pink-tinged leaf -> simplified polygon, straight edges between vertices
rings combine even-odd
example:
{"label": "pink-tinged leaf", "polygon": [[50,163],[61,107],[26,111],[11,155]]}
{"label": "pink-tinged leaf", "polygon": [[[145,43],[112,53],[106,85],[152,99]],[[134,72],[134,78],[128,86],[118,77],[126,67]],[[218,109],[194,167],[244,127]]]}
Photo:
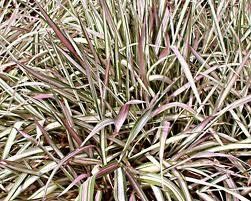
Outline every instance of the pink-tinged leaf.
{"label": "pink-tinged leaf", "polygon": [[146,70],[144,54],[143,48],[144,50],[143,43],[145,33],[144,28],[142,28],[141,33],[140,35],[139,33],[138,49],[138,55],[139,69],[140,73],[139,71],[140,78],[141,78],[143,82],[146,87],[148,86],[147,81],[146,74]]}
{"label": "pink-tinged leaf", "polygon": [[160,152],[159,154],[161,166],[162,168],[163,159],[164,155],[165,145],[166,140],[171,128],[170,126],[170,122],[166,121],[164,121],[163,126],[163,128],[160,140]]}
{"label": "pink-tinged leaf", "polygon": [[163,161],[165,148],[166,142],[167,137],[170,131],[171,127],[170,124],[171,126],[170,122],[166,121],[163,122],[163,127],[162,132],[160,136],[160,148],[159,155],[160,161],[161,175],[162,181],[163,179]]}
{"label": "pink-tinged leaf", "polygon": [[53,94],[39,94],[32,97],[35,99],[40,100],[46,99],[53,98]]}
{"label": "pink-tinged leaf", "polygon": [[151,6],[149,17],[149,31],[151,31],[151,34],[153,32],[155,23],[154,24],[155,20],[155,15],[154,14],[156,11],[156,7],[154,4],[152,8]]}
{"label": "pink-tinged leaf", "polygon": [[63,119],[61,119],[64,125],[71,136],[77,143],[79,146],[82,144],[82,140],[78,134],[71,126],[67,120]]}
{"label": "pink-tinged leaf", "polygon": [[144,103],[144,101],[138,100],[130,100],[132,101],[128,101],[125,105],[124,104],[121,108],[118,115],[115,120],[115,132],[118,133],[127,117],[129,112],[130,105],[135,104],[139,104]]}
{"label": "pink-tinged leaf", "polygon": [[107,58],[106,60],[105,75],[104,83],[107,88],[108,85],[109,78],[110,64],[110,58]]}
{"label": "pink-tinged leaf", "polygon": [[37,1],[35,1],[39,9],[39,10],[42,14],[46,21],[53,30],[59,39],[64,45],[74,56],[78,57],[78,55],[75,49],[69,40],[65,35],[59,28],[56,24],[50,17]]}
{"label": "pink-tinged leaf", "polygon": [[[16,67],[17,63],[14,61],[12,62],[10,62],[3,64],[0,65],[0,68],[3,72],[8,73]],[[31,58],[32,57],[28,57],[28,59],[21,59],[18,61],[22,64],[24,64],[28,62]]]}
{"label": "pink-tinged leaf", "polygon": [[63,192],[58,195],[58,197],[62,196],[64,194],[68,191],[75,185],[83,179],[88,177],[90,175],[86,174],[82,174],[80,175],[72,181],[72,182]]}
{"label": "pink-tinged leaf", "polygon": [[179,51],[177,47],[173,46],[169,47],[171,48],[179,61],[182,67],[183,71],[184,72],[187,79],[190,84],[191,87],[199,104],[201,104],[201,101],[198,90],[197,89],[195,84],[194,79],[189,68],[189,67],[184,58]]}
{"label": "pink-tinged leaf", "polygon": [[[227,178],[225,181],[229,188],[232,189],[234,189],[232,190],[236,192],[234,193],[240,194],[239,190],[238,190],[237,186],[229,174]],[[228,194],[225,195],[228,196],[228,200],[232,199],[230,198],[232,197]],[[234,201],[239,201],[239,198],[238,200],[235,196],[233,200]]]}
{"label": "pink-tinged leaf", "polygon": [[96,178],[99,178],[111,173],[116,170],[116,169],[120,167],[118,163],[116,162],[109,164],[104,167],[101,168],[96,175]]}
{"label": "pink-tinged leaf", "polygon": [[173,107],[179,107],[184,109],[195,115],[196,113],[192,108],[187,105],[183,103],[177,102],[171,102],[173,103],[168,103],[164,105],[161,106],[154,111],[153,112],[153,117],[159,114],[164,111]]}
{"label": "pink-tinged leaf", "polygon": [[70,153],[59,162],[50,175],[50,177],[49,177],[45,186],[44,195],[42,200],[45,201],[46,199],[47,190],[51,181],[56,173],[61,167],[63,165],[71,158],[80,153],[88,150],[95,147],[94,145],[87,145],[89,146],[81,147],[76,149],[72,152]]}
{"label": "pink-tinged leaf", "polygon": [[51,138],[49,134],[37,120],[35,120],[35,123],[39,130],[41,131],[47,142],[53,149],[57,154],[60,158],[63,158],[63,155],[58,147]]}
{"label": "pink-tinged leaf", "polygon": [[[154,107],[158,101],[157,101],[160,95],[160,90],[152,99],[149,104],[149,107]],[[172,85],[171,84],[171,86],[172,86]]]}
{"label": "pink-tinged leaf", "polygon": [[71,112],[68,109],[63,102],[64,101],[58,101],[58,102],[62,109],[64,115],[66,119],[61,118],[62,121],[67,130],[71,136],[77,143],[80,146],[82,144],[82,140],[78,134],[74,129],[74,125]]}
{"label": "pink-tinged leaf", "polygon": [[168,56],[170,52],[170,48],[169,47],[165,47],[167,48],[164,48],[161,52],[159,56],[159,59],[161,59],[167,56],[167,54]]}
{"label": "pink-tinged leaf", "polygon": [[103,89],[102,98],[103,99],[105,99],[106,95],[106,91],[109,83],[109,79],[110,65],[110,58],[107,58],[106,61],[105,69],[104,84],[105,85]]}
{"label": "pink-tinged leaf", "polygon": [[208,124],[216,118],[213,116],[209,116],[205,118],[200,124],[196,126],[193,130],[194,133],[199,133],[204,129],[205,129]]}
{"label": "pink-tinged leaf", "polygon": [[95,195],[95,201],[101,201],[102,199],[102,194],[103,194],[102,190],[97,190],[97,191]]}
{"label": "pink-tinged leaf", "polygon": [[136,201],[135,194],[133,191],[130,196],[129,201]]}
{"label": "pink-tinged leaf", "polygon": [[115,121],[115,132],[118,133],[124,122],[128,114],[129,110],[129,106],[128,104],[124,104],[126,105],[122,106],[117,117]]}
{"label": "pink-tinged leaf", "polygon": [[198,49],[200,41],[200,37],[199,39],[200,35],[200,33],[197,28],[196,30],[195,28],[194,32],[195,38],[193,43],[192,50],[193,48],[195,52],[197,49]]}
{"label": "pink-tinged leaf", "polygon": [[21,135],[27,139],[32,140],[34,139],[31,137],[31,136],[24,132],[20,130],[17,131],[21,134]]}

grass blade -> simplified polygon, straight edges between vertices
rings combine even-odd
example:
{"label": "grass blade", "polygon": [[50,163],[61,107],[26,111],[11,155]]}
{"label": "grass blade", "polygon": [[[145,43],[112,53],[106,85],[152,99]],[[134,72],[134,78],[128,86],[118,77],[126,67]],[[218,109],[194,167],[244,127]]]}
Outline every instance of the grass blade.
{"label": "grass blade", "polygon": [[194,79],[189,68],[189,67],[184,58],[179,51],[177,47],[173,46],[169,47],[172,49],[179,61],[182,67],[187,79],[189,82],[192,89],[199,104],[201,104],[201,101],[198,90],[197,90]]}

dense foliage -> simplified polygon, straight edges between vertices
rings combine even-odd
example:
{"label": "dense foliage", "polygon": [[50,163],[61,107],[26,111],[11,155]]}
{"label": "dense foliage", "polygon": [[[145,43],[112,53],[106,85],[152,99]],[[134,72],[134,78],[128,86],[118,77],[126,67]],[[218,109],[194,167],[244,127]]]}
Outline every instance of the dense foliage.
{"label": "dense foliage", "polygon": [[249,0],[193,0],[175,0],[169,1],[157,0],[41,0],[0,0],[0,197],[2,201],[15,200],[71,200],[84,201],[101,200],[132,201],[136,200],[181,201],[247,201],[251,199],[251,160],[251,64],[251,5]]}

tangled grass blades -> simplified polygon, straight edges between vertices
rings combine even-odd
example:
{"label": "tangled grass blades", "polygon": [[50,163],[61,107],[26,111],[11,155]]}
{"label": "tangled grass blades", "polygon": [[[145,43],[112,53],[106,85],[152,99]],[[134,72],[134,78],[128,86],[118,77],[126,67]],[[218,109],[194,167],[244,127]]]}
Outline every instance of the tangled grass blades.
{"label": "tangled grass blades", "polygon": [[251,201],[251,23],[251,4],[249,0],[207,0],[170,0],[72,0],[0,0],[0,200],[7,201],[47,200],[76,201],[204,201]]}

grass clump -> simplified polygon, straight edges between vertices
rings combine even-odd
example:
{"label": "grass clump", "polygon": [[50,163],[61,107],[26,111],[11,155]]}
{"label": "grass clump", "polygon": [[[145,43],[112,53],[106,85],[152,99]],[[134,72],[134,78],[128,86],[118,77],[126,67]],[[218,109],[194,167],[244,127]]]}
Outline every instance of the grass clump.
{"label": "grass clump", "polygon": [[0,138],[0,199],[5,201],[12,200],[113,200],[121,201],[132,200],[166,200],[189,201],[204,200],[211,201],[250,200],[251,110],[251,88],[250,37],[251,31],[250,4],[248,0],[231,1],[126,1],[118,0],[106,1],[102,0],[96,1],[43,1],[1,0],[0,5]]}

